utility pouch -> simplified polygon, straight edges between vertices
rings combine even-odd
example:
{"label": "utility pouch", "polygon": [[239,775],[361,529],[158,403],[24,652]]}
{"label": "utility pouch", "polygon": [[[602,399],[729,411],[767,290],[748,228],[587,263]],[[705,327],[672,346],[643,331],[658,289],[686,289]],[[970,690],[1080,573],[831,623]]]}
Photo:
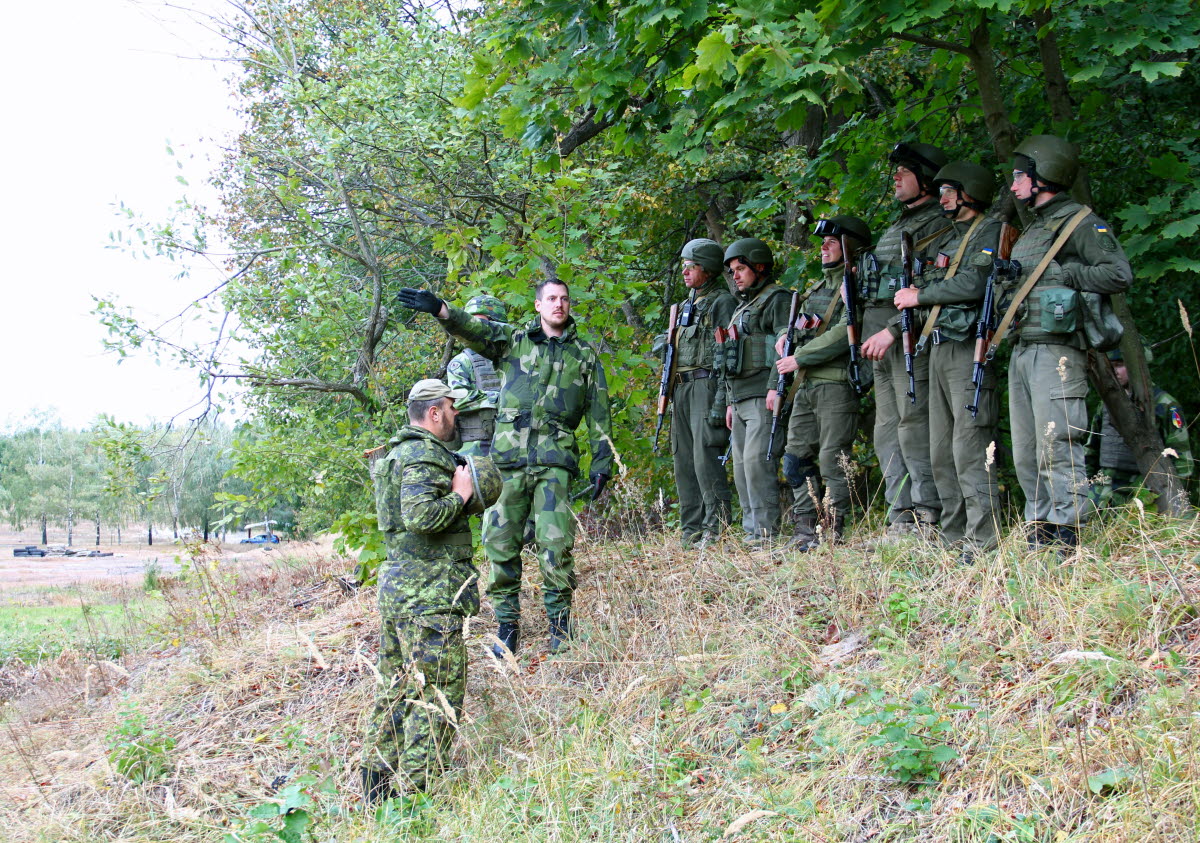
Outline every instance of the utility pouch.
{"label": "utility pouch", "polygon": [[1098,350],[1104,352],[1117,348],[1120,344],[1124,333],[1124,327],[1112,309],[1110,296],[1106,294],[1080,291],[1079,295],[1082,305],[1084,334],[1089,345]]}
{"label": "utility pouch", "polygon": [[1068,287],[1045,287],[1035,291],[1039,312],[1039,326],[1044,333],[1059,335],[1076,333],[1079,329],[1079,293]]}
{"label": "utility pouch", "polygon": [[744,348],[746,343],[745,338],[739,337],[735,339],[727,339],[724,344],[725,368],[727,377],[737,377],[741,375],[743,367]]}
{"label": "utility pouch", "polygon": [[375,492],[378,529],[385,532],[397,532],[402,529],[401,492],[400,478],[394,475],[396,460],[388,455],[375,461],[370,468]]}

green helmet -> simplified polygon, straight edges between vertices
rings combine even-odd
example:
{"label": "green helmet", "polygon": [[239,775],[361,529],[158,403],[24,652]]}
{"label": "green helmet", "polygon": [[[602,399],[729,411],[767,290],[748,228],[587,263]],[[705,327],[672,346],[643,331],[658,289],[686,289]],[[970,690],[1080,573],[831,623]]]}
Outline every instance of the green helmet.
{"label": "green helmet", "polygon": [[464,457],[472,480],[473,493],[466,505],[467,512],[471,514],[481,514],[498,500],[503,486],[503,479],[494,462],[487,456],[469,455]]}
{"label": "green helmet", "polygon": [[718,243],[710,239],[700,238],[691,240],[684,245],[680,256],[682,260],[690,260],[698,264],[711,276],[720,275],[723,265],[723,251]]}
{"label": "green helmet", "polygon": [[[1123,350],[1120,346],[1106,353],[1108,357],[1112,362],[1124,362]],[[1146,340],[1142,337],[1142,345],[1146,362],[1148,364],[1153,362],[1153,355],[1152,348]]]}
{"label": "green helmet", "polygon": [[948,184],[969,195],[971,202],[960,197],[962,203],[981,212],[991,205],[995,195],[997,185],[996,180],[991,171],[981,165],[966,161],[957,161],[946,165],[939,170],[934,179],[934,185],[939,187],[944,184]]}
{"label": "green helmet", "polygon": [[503,322],[507,322],[507,309],[503,302],[493,296],[486,294],[482,294],[473,297],[466,303],[464,310],[469,314],[475,316],[486,316],[491,320]]}
{"label": "green helmet", "polygon": [[905,166],[915,174],[922,189],[927,193],[933,193],[934,189],[933,179],[941,168],[948,163],[948,156],[939,148],[930,144],[898,142],[889,155],[889,163]]}
{"label": "green helmet", "polygon": [[839,215],[826,219],[819,220],[813,230],[812,236],[817,238],[832,237],[840,238],[843,234],[855,237],[864,248],[871,246],[871,233],[867,224],[862,220],[856,217],[845,215]]}
{"label": "green helmet", "polygon": [[1075,180],[1078,170],[1079,147],[1076,145],[1054,135],[1036,135],[1026,138],[1016,149],[1014,155],[1014,168],[1026,171],[1035,181],[1038,179],[1065,189],[1071,187]]}
{"label": "green helmet", "polygon": [[764,241],[756,238],[742,238],[734,242],[725,250],[723,262],[726,267],[734,258],[740,258],[749,265],[762,264],[769,268],[774,266],[774,258],[771,249]]}

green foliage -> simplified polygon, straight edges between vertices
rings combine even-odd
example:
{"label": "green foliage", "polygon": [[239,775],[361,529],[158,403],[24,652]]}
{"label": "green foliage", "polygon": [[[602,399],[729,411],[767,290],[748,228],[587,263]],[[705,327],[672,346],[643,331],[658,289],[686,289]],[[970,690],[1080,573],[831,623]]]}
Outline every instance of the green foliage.
{"label": "green foliage", "polygon": [[931,704],[936,698],[928,692],[913,693],[912,700],[886,701],[882,692],[874,691],[868,697],[878,706],[875,710],[855,718],[857,724],[879,729],[867,741],[868,745],[882,748],[879,764],[882,772],[904,783],[927,784],[940,780],[939,766],[959,758],[958,750],[947,742],[953,731],[953,725],[943,712],[935,710]]}
{"label": "green foliage", "polygon": [[331,778],[321,778],[312,773],[306,773],[295,778],[291,783],[280,789],[274,797],[250,809],[241,829],[224,837],[225,843],[240,843],[254,841],[261,843],[278,840],[284,843],[302,843],[315,839],[313,831],[324,811],[318,798],[321,794],[329,797],[336,796],[336,788]]}
{"label": "green foliage", "polygon": [[156,781],[169,774],[173,763],[170,756],[176,745],[175,739],[158,729],[148,725],[145,715],[139,711],[135,703],[130,702],[122,709],[121,720],[109,734],[107,740],[109,761],[118,773],[136,784]]}

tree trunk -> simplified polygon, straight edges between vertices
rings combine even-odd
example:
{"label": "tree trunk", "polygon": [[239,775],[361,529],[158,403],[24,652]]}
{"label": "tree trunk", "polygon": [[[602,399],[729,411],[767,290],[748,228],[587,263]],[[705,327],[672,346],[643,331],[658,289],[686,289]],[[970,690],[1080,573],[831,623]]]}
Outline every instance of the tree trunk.
{"label": "tree trunk", "polygon": [[101,522],[99,513],[97,513],[94,520],[95,522],[95,545],[99,548],[101,540]]}
{"label": "tree trunk", "polygon": [[1011,159],[1016,143],[1016,131],[1008,115],[998,75],[994,52],[991,43],[991,31],[989,17],[985,13],[972,31],[968,55],[978,86],[984,119],[997,159],[1004,163]]}
{"label": "tree trunk", "polygon": [[[1139,407],[1117,380],[1111,361],[1101,352],[1091,349],[1088,353],[1088,366],[1089,378],[1109,411],[1114,425],[1133,454],[1143,475],[1146,488],[1157,495],[1157,507],[1159,512],[1179,517],[1189,514],[1190,508],[1186,493],[1175,471],[1173,461],[1163,456],[1164,445],[1151,409],[1146,406]],[[1141,364],[1145,366],[1143,354]]]}
{"label": "tree trunk", "polygon": [[48,543],[47,530],[47,519],[44,513],[41,517],[41,541],[42,545],[46,545]]}
{"label": "tree trunk", "polygon": [[148,543],[149,547],[153,545],[153,528],[152,523],[148,523],[147,527]]}
{"label": "tree trunk", "polygon": [[203,520],[202,524],[203,530],[203,541],[208,542],[210,534],[210,526],[207,511],[203,514]]}

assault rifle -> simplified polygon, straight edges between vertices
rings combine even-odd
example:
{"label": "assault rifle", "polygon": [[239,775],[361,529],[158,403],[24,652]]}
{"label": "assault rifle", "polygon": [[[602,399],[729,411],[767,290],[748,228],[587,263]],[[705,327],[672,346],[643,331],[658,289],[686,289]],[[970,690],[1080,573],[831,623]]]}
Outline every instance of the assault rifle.
{"label": "assault rifle", "polygon": [[[772,456],[780,419],[791,379],[790,374],[781,374],[778,377],[775,389],[776,393],[776,402],[772,414],[772,422],[765,457],[766,462],[772,461]],[[786,338],[781,358],[792,355],[795,351],[795,336],[800,296],[799,290],[792,293],[789,309]]]}
{"label": "assault rifle", "polygon": [[675,383],[676,362],[676,341],[678,305],[671,305],[669,312],[666,342],[663,353],[663,365],[660,380],[657,408],[656,430],[654,439],[653,452],[657,453],[659,446],[659,439],[669,403],[671,399]]}
{"label": "assault rifle", "polygon": [[858,287],[855,268],[856,260],[852,238],[845,233],[840,233],[840,239],[843,255],[843,278],[841,291],[846,317],[849,348],[849,380],[856,393],[861,394],[863,390],[860,371],[861,349],[860,327],[857,314],[858,308]]}
{"label": "assault rifle", "polygon": [[[911,403],[916,404],[914,363],[915,351],[915,332],[912,308],[904,308],[900,310],[901,322],[901,338],[906,372],[908,379],[908,388],[907,395]],[[901,245],[901,258],[902,268],[900,282],[900,289],[914,286],[914,277],[919,271],[919,257],[914,255],[914,242],[911,234],[905,230],[902,234]]]}
{"label": "assault rifle", "polygon": [[992,271],[988,279],[980,312],[980,317],[976,324],[976,339],[973,363],[972,383],[974,387],[972,403],[966,406],[973,419],[977,416],[986,366],[994,356],[994,350],[989,349],[997,325],[995,307],[996,286],[1001,280],[1018,278],[1022,267],[1019,262],[1010,260],[1011,251],[1018,234],[1018,230],[1007,222],[1002,224]]}

